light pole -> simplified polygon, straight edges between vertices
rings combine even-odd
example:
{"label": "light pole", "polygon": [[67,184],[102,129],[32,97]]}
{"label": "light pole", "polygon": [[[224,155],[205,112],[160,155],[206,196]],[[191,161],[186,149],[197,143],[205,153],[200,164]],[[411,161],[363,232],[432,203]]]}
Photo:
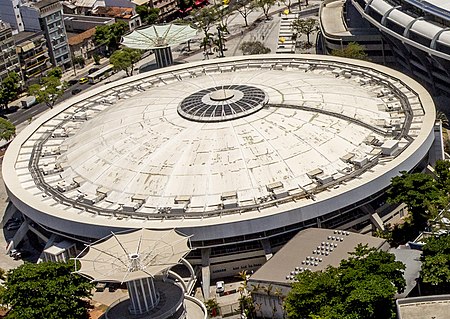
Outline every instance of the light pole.
{"label": "light pole", "polygon": [[218,26],[217,28],[218,34],[218,38],[219,44],[220,56],[218,57],[224,57],[223,49],[222,40],[220,26]]}

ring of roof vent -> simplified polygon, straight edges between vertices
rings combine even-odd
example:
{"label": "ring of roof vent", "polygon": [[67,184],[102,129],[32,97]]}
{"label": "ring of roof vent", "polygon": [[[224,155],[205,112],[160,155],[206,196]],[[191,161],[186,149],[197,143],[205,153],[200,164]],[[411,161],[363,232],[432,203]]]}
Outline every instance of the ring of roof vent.
{"label": "ring of roof vent", "polygon": [[261,109],[267,103],[268,99],[267,94],[261,89],[253,86],[245,85],[222,85],[201,90],[188,96],[182,101],[178,107],[178,113],[184,118],[196,121],[205,122],[211,122],[224,121],[239,118],[253,113]]}

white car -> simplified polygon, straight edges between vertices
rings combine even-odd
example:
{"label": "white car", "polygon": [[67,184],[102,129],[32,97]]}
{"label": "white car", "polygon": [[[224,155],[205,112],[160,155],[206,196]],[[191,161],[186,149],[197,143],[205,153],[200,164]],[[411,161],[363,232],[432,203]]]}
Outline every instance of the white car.
{"label": "white car", "polygon": [[216,283],[216,293],[223,293],[225,291],[224,282],[225,281],[219,281],[217,282]]}

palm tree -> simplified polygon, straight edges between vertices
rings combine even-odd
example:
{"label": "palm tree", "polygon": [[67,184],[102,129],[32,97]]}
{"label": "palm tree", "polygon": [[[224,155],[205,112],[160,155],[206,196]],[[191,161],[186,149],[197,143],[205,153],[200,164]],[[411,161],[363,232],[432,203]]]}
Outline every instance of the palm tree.
{"label": "palm tree", "polygon": [[447,127],[449,126],[449,121],[447,115],[443,112],[439,110],[436,113],[436,120],[440,120],[442,124],[442,126]]}

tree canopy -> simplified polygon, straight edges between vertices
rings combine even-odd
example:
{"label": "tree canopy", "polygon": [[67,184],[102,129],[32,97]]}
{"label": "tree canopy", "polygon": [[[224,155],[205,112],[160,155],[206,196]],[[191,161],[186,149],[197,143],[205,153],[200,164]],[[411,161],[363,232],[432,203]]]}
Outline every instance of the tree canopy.
{"label": "tree canopy", "polygon": [[246,27],[248,27],[248,17],[256,8],[255,2],[252,0],[239,0],[235,2],[235,7],[237,12],[243,17],[245,24]]}
{"label": "tree canopy", "polygon": [[[445,181],[441,180],[450,174],[442,172],[438,173],[442,176],[440,183],[430,175],[422,173],[408,173],[403,171],[400,176],[392,177],[391,184],[391,188],[387,191],[389,203],[405,203],[407,206],[412,218],[413,222],[419,225],[423,225],[426,220],[430,217],[429,214],[430,209],[434,206],[440,208],[445,204],[446,194],[443,189],[439,189],[439,184],[442,183],[448,184],[450,180]],[[441,171],[441,167],[449,166],[448,164],[437,162],[438,171]]]}
{"label": "tree canopy", "polygon": [[12,123],[5,119],[0,117],[0,140],[3,140],[8,141],[15,136],[16,130],[15,126]]}
{"label": "tree canopy", "polygon": [[274,0],[254,0],[254,5],[259,8],[261,8],[265,16],[266,20],[268,20],[270,19],[269,12],[270,8],[274,5],[276,1]]}
{"label": "tree canopy", "polygon": [[101,45],[106,45],[109,52],[112,52],[118,49],[120,42],[121,38],[129,29],[128,24],[123,21],[119,21],[113,24],[107,25],[97,26],[95,31],[94,38],[94,43]]}
{"label": "tree canopy", "polygon": [[307,44],[310,44],[310,35],[313,31],[317,30],[317,20],[313,18],[303,19],[297,18],[299,19],[294,20],[292,24],[293,29],[299,34],[303,34],[307,36]]}
{"label": "tree canopy", "polygon": [[124,70],[128,76],[133,75],[134,64],[139,61],[143,53],[139,50],[128,48],[124,48],[116,51],[110,56],[110,62],[114,67],[114,69],[119,70]]}
{"label": "tree canopy", "polygon": [[351,58],[355,59],[366,60],[368,59],[368,57],[364,50],[364,49],[360,44],[353,42],[351,42],[346,46],[342,49],[334,50],[331,53],[331,55],[341,57]]}
{"label": "tree canopy", "polygon": [[138,5],[140,6],[136,6],[136,12],[141,18],[143,23],[146,24],[150,25],[154,24],[158,21],[160,9],[158,8],[152,8],[147,5]]}
{"label": "tree canopy", "polygon": [[60,67],[56,67],[48,71],[46,76],[48,77],[52,77],[52,76],[57,78],[60,79],[62,78],[62,73],[63,75],[62,69]]}
{"label": "tree canopy", "polygon": [[1,300],[13,307],[7,317],[13,319],[33,319],[37,318],[58,319],[80,319],[89,317],[86,306],[86,298],[90,298],[92,285],[85,278],[71,273],[74,268],[73,262],[66,263],[46,262],[37,264],[31,263],[26,263],[8,272],[7,279],[5,285],[6,289],[2,293]]}
{"label": "tree canopy", "polygon": [[2,109],[7,109],[8,107],[9,102],[13,101],[17,96],[20,88],[20,77],[16,72],[12,72],[8,74],[8,76],[1,81],[0,92],[0,105]]}
{"label": "tree canopy", "polygon": [[40,103],[45,103],[48,107],[52,108],[55,104],[60,96],[64,93],[66,87],[66,83],[61,81],[57,76],[58,75],[57,71],[55,72],[50,71],[49,73],[50,75],[43,78],[40,84],[34,84],[29,87],[28,91],[29,95],[35,96],[37,101]]}
{"label": "tree canopy", "polygon": [[297,277],[297,282],[293,283],[292,288],[285,301],[285,307],[289,318],[293,319],[316,318],[339,319],[386,319],[395,317],[395,306],[393,298],[396,293],[403,291],[406,285],[403,275],[404,264],[395,260],[395,255],[364,246],[359,245],[347,260],[343,260],[338,267],[328,267],[324,272],[312,272],[308,271],[300,273]]}
{"label": "tree canopy", "polygon": [[242,50],[243,54],[243,55],[262,54],[266,54],[271,52],[270,48],[265,47],[263,43],[259,41],[246,41],[241,44],[240,49]]}
{"label": "tree canopy", "polygon": [[440,236],[427,238],[426,243],[423,248],[422,258],[421,277],[423,283],[434,286],[435,293],[450,293],[450,234],[445,234]]}

